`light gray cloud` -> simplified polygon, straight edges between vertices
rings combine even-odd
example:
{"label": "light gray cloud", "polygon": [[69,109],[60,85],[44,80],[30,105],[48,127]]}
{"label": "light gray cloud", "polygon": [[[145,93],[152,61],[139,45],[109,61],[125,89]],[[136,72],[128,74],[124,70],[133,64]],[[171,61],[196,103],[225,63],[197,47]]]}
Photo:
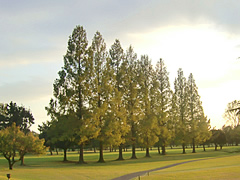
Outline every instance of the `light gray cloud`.
{"label": "light gray cloud", "polygon": [[0,89],[1,101],[8,102],[8,101],[27,102],[36,101],[36,102],[43,97],[51,95],[52,88],[52,84],[53,80],[49,80],[38,78],[33,78],[29,80],[24,80],[16,82],[9,83],[5,83],[1,84]]}
{"label": "light gray cloud", "polygon": [[[27,106],[31,105],[32,110],[37,111],[40,105],[43,107],[48,104],[49,98],[52,94],[52,84],[63,61],[63,56],[66,52],[68,38],[71,34],[73,29],[76,25],[83,25],[87,32],[89,43],[90,44],[94,34],[98,29],[102,34],[109,48],[117,37],[125,47],[131,44],[135,46],[142,43],[143,48],[152,49],[154,47],[148,44],[157,42],[150,39],[146,45],[136,36],[131,38],[128,34],[143,34],[146,32],[151,33],[156,29],[160,29],[169,26],[175,26],[188,25],[193,27],[202,24],[209,24],[219,32],[223,32],[233,37],[239,36],[240,28],[239,20],[240,14],[240,2],[235,0],[173,0],[102,0],[101,1],[95,0],[53,0],[49,1],[45,0],[38,1],[26,0],[12,0],[10,1],[0,1],[0,78],[0,96],[1,101],[17,101]],[[208,85],[217,85],[217,83],[231,79],[230,75],[215,81],[209,80]],[[168,55],[169,66],[177,61],[182,65],[184,60],[175,59],[171,60]],[[186,65],[193,66],[198,63],[191,62]],[[233,71],[235,75],[239,74],[237,69]],[[155,50],[161,54],[160,49],[153,49]],[[198,74],[197,79],[201,74],[200,69]],[[200,86],[206,82],[200,81]],[[234,48],[239,50],[239,45]],[[45,113],[35,113],[40,115]],[[190,67],[191,70],[195,69]]]}
{"label": "light gray cloud", "polygon": [[143,6],[141,9],[130,18],[128,19],[127,24],[131,26],[129,27],[136,30],[142,30],[150,28],[157,28],[162,26],[171,25],[178,25],[191,23],[192,24],[214,22],[218,27],[234,33],[239,33],[240,26],[238,22],[239,15],[239,11],[240,3],[232,0],[228,1],[224,0],[218,1],[195,1],[185,0],[181,1],[175,0],[170,1],[164,0],[162,1],[155,1],[150,5]]}

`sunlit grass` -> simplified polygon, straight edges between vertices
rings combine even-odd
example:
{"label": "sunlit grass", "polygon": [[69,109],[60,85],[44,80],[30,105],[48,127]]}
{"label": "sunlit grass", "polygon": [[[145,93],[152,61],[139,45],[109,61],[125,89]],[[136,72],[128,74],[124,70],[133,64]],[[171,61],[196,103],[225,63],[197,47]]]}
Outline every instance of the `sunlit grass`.
{"label": "sunlit grass", "polygon": [[213,159],[201,160],[203,161],[192,162],[159,171],[152,172],[148,175],[150,176],[144,175],[141,179],[191,179],[239,179],[240,166],[239,161],[240,163],[240,155],[234,155],[236,156],[222,157]]}
{"label": "sunlit grass", "polygon": [[[8,170],[8,165],[6,160],[2,156],[0,159],[0,179],[6,179],[6,174],[11,173],[11,180],[23,180],[34,179],[38,180],[49,179],[57,179],[61,180],[70,179],[109,179],[131,173],[140,171],[153,169],[180,162],[198,159],[208,159],[181,165],[160,171],[152,172],[150,175],[150,179],[154,178],[159,179],[159,175],[163,177],[175,179],[176,177],[190,178],[196,176],[204,176],[214,171],[222,173],[230,167],[234,167],[231,172],[233,177],[235,177],[235,169],[240,167],[235,163],[240,160],[240,152],[239,154],[240,147],[224,147],[223,151],[216,151],[212,148],[207,148],[207,152],[203,152],[201,148],[197,148],[197,153],[191,153],[191,148],[187,149],[187,154],[182,154],[181,148],[167,149],[167,155],[163,156],[158,154],[156,149],[150,151],[152,158],[145,158],[145,151],[137,150],[137,155],[138,159],[134,160],[129,159],[131,155],[130,149],[128,152],[124,152],[124,158],[127,160],[121,161],[115,161],[118,156],[118,152],[111,152],[106,151],[104,154],[105,163],[97,163],[98,159],[98,153],[88,152],[85,153],[84,157],[87,164],[77,164],[78,158],[78,152],[68,152],[68,158],[69,162],[62,162],[63,158],[63,152],[59,152],[59,155],[52,155],[34,156],[30,155],[26,156],[25,161],[26,166],[20,166],[20,162],[15,164],[12,171]],[[222,170],[219,170],[220,164]],[[149,178],[145,176],[144,178]]]}

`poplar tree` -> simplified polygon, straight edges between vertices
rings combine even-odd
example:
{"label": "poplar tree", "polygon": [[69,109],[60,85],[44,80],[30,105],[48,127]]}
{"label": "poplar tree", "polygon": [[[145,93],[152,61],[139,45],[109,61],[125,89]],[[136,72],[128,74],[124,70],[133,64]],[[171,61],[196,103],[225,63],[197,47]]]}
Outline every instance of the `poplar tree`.
{"label": "poplar tree", "polygon": [[139,121],[141,113],[138,95],[137,71],[137,55],[134,51],[132,46],[130,46],[127,50],[125,59],[126,69],[124,79],[124,84],[126,84],[126,86],[124,86],[124,99],[125,105],[127,112],[127,121],[128,125],[130,128],[130,130],[128,134],[128,140],[132,147],[132,154],[131,159],[136,159],[136,153],[135,149],[136,149],[137,140],[139,129]]}
{"label": "poplar tree", "polygon": [[145,56],[141,56],[141,60],[138,63],[138,76],[139,90],[139,94],[141,110],[142,114],[141,119],[139,122],[141,131],[140,130],[139,136],[139,140],[142,145],[146,148],[146,157],[150,157],[149,148],[153,146],[158,140],[158,137],[156,136],[157,120],[155,114],[153,113],[154,107],[155,106],[154,101],[155,97],[150,98],[152,97],[150,96],[152,90],[154,93],[155,87],[153,83],[153,70],[151,62],[146,54]]}
{"label": "poplar tree", "polygon": [[157,123],[158,121],[159,132],[157,132],[158,138],[159,136],[158,149],[160,144],[162,148],[162,154],[165,155],[166,153],[166,148],[165,148],[168,144],[172,137],[172,125],[170,121],[170,110],[172,98],[172,92],[170,87],[169,78],[169,74],[163,60],[161,59],[157,62],[156,67],[156,77],[157,85],[156,94],[156,98],[154,98],[158,101],[156,102],[157,106],[156,109]]}
{"label": "poplar tree", "polygon": [[188,106],[188,94],[186,78],[185,78],[182,70],[181,67],[178,71],[178,76],[175,80],[174,85],[176,102],[177,112],[177,131],[176,129],[177,136],[179,139],[182,145],[183,153],[184,154],[186,153],[185,148],[186,144],[188,141],[189,127],[189,123],[188,119],[189,115]]}
{"label": "poplar tree", "polygon": [[123,96],[125,92],[124,91],[124,86],[127,86],[127,84],[124,84],[124,79],[126,67],[126,63],[124,63],[124,53],[119,40],[117,38],[109,51],[110,57],[110,63],[112,71],[113,77],[113,82],[112,80],[114,90],[113,91],[113,109],[114,113],[113,116],[114,122],[116,127],[115,134],[118,134],[118,143],[120,143],[119,148],[119,155],[118,160],[123,160],[122,149],[123,149],[123,145],[125,142],[125,137],[129,129],[127,125],[126,110],[124,106],[124,102]]}

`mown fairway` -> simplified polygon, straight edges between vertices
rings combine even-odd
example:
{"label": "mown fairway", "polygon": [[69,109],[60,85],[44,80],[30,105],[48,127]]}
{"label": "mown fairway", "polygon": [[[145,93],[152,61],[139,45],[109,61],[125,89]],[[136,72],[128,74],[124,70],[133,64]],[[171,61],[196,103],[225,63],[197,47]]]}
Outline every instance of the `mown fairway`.
{"label": "mown fairway", "polygon": [[76,164],[79,155],[75,152],[68,153],[68,158],[69,162],[62,162],[63,156],[61,151],[58,155],[49,156],[51,155],[37,156],[26,156],[25,160],[26,166],[20,166],[19,163],[15,164],[12,171],[9,171],[7,162],[2,156],[0,159],[0,179],[7,179],[6,174],[11,173],[11,180],[24,180],[33,179],[37,180],[44,179],[57,179],[61,180],[70,179],[110,179],[130,173],[139,171],[148,170],[161,167],[168,165],[186,161],[198,159],[205,159],[203,160],[184,164],[159,171],[151,172],[149,177],[146,175],[140,178],[147,179],[194,179],[198,178],[205,179],[234,179],[239,178],[240,164],[240,147],[224,147],[223,150],[215,151],[211,148],[207,148],[207,152],[203,152],[201,148],[197,149],[197,153],[191,153],[191,149],[187,149],[187,154],[181,154],[182,150],[180,149],[167,149],[168,154],[166,156],[158,155],[156,150],[150,151],[152,158],[144,158],[145,152],[143,151],[137,151],[138,160],[129,160],[131,152],[125,152],[124,155],[125,161],[115,161],[118,156],[117,152],[105,152],[104,156],[106,163],[96,163],[98,159],[98,153],[86,152],[85,155],[85,159],[88,164]]}

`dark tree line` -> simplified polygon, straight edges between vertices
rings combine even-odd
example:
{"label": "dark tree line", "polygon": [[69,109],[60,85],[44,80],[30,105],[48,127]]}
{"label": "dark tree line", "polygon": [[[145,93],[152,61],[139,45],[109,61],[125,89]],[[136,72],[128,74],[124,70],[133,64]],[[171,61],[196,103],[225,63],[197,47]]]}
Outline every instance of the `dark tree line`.
{"label": "dark tree line", "polygon": [[14,123],[21,128],[19,129],[23,131],[26,133],[30,131],[30,128],[33,123],[34,125],[34,118],[30,110],[25,108],[24,106],[19,106],[15,103],[11,101],[9,104],[0,104],[0,130],[13,125],[13,123]]}

